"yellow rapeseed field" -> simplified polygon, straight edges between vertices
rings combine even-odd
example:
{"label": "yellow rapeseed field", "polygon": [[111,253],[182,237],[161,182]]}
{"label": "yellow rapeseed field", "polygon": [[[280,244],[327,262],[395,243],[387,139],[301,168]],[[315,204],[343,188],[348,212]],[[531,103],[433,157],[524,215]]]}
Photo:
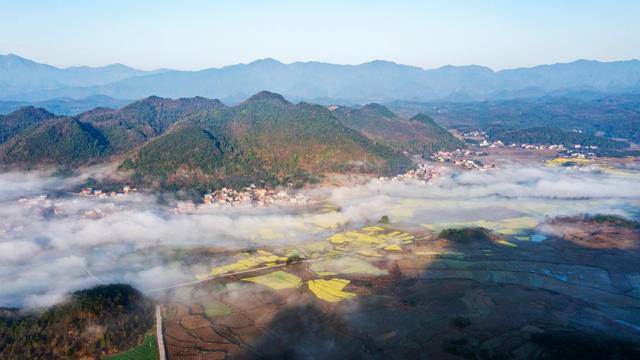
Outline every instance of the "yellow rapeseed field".
{"label": "yellow rapeseed field", "polygon": [[291,274],[284,271],[279,270],[274,272],[259,276],[255,277],[251,277],[242,279],[244,281],[248,281],[258,283],[269,287],[276,290],[284,289],[289,288],[296,288],[302,286],[302,281],[300,277]]}
{"label": "yellow rapeseed field", "polygon": [[280,261],[284,262],[288,258],[278,256],[264,250],[258,250],[255,254],[244,253],[237,255],[240,259],[233,263],[212,268],[208,275],[205,274],[197,275],[198,280],[206,279],[207,277],[221,275],[233,272],[246,270],[257,266],[270,264],[274,264]]}
{"label": "yellow rapeseed field", "polygon": [[357,294],[342,291],[346,285],[350,283],[350,281],[345,279],[334,278],[329,280],[319,279],[309,281],[308,284],[309,289],[320,299],[330,302],[336,302],[341,300],[355,297]]}

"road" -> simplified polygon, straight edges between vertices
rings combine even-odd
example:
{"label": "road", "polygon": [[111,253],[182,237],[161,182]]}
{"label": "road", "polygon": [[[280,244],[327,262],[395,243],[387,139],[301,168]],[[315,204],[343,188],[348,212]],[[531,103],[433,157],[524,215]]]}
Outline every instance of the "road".
{"label": "road", "polygon": [[159,360],[166,360],[166,355],[164,343],[163,333],[161,308],[159,304],[156,304],[156,317],[157,339],[157,343],[159,354]]}

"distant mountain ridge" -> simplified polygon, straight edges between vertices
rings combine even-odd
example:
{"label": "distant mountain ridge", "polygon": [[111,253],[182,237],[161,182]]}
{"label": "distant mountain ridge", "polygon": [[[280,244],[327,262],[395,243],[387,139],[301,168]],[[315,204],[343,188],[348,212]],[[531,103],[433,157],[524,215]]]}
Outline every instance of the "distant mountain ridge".
{"label": "distant mountain ridge", "polygon": [[317,62],[298,62],[284,64],[273,59],[262,59],[250,63],[193,71],[166,70],[147,72],[118,65],[96,68],[73,68],[61,69],[37,63],[12,55],[0,56],[0,99],[16,101],[41,101],[64,97],[77,99],[95,95],[104,95],[121,99],[137,99],[154,95],[173,98],[201,96],[221,99],[233,104],[251,94],[264,90],[279,93],[295,101],[303,100],[322,103],[359,104],[398,100],[432,101],[437,100],[468,101],[525,97],[538,97],[560,92],[581,92],[586,90],[605,94],[640,90],[640,60],[605,62],[579,60],[574,62],[496,71],[480,66],[445,66],[430,70],[378,60],[356,65],[340,65]]}
{"label": "distant mountain ridge", "polygon": [[60,68],[26,59],[13,54],[0,55],[0,93],[0,97],[10,93],[61,89],[68,87],[80,87],[104,85],[137,76],[154,73],[153,71],[137,70],[121,64],[115,64],[99,67],[80,66],[76,67]]}
{"label": "distant mountain ridge", "polygon": [[107,107],[116,109],[134,102],[131,100],[116,99],[103,95],[93,95],[88,97],[80,99],[64,98],[56,98],[43,101],[0,101],[0,114],[8,114],[21,108],[27,106],[31,106],[44,109],[52,113],[59,115],[73,116],[93,109],[97,107]]}

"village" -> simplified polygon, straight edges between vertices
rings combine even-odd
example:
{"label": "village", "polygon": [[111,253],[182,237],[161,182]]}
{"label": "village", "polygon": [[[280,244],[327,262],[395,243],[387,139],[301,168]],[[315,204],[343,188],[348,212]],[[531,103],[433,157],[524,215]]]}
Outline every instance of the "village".
{"label": "village", "polygon": [[[40,194],[27,197],[22,197],[15,201],[25,209],[30,211],[36,219],[40,219],[52,216],[61,216],[65,215],[62,205],[63,200],[54,196],[53,198],[47,194]],[[117,198],[132,194],[138,192],[137,188],[128,186],[124,186],[121,192],[103,192],[102,190],[89,188],[83,188],[80,192],[75,194],[81,197],[85,197],[98,199]],[[83,219],[97,219],[103,217],[108,214],[104,210],[99,208],[82,210],[80,214]],[[6,234],[19,231],[24,228],[24,224],[12,223],[5,223],[0,225],[0,234]]]}
{"label": "village", "polygon": [[556,144],[538,145],[525,143],[519,144],[514,143],[507,145],[500,140],[494,141],[488,141],[488,135],[483,131],[476,130],[474,131],[466,132],[462,134],[462,138],[477,141],[477,146],[484,148],[516,148],[524,150],[541,151],[549,150],[556,151],[560,154],[569,157],[585,159],[586,158],[592,159],[597,157],[595,151],[598,150],[598,146],[585,146],[578,144],[573,144],[567,147],[562,144]]}
{"label": "village", "polygon": [[407,183],[411,183],[426,184],[430,180],[436,177],[444,175],[442,169],[437,167],[431,166],[424,164],[420,164],[416,169],[412,169],[403,174],[399,174],[391,178],[387,177],[383,177],[377,178],[381,182]]}
{"label": "village", "polygon": [[264,207],[274,205],[303,205],[309,202],[309,198],[299,192],[291,192],[283,190],[278,190],[262,188],[258,188],[254,183],[240,190],[240,191],[225,187],[204,195],[203,200],[205,207],[218,206],[236,207],[249,206],[253,206]]}
{"label": "village", "polygon": [[112,197],[120,197],[132,194],[138,192],[137,188],[126,185],[122,187],[122,192],[117,192],[113,191],[109,192],[105,192],[99,189],[87,188],[82,188],[78,195],[86,197],[96,197],[102,199]]}
{"label": "village", "polygon": [[436,162],[447,163],[461,167],[465,169],[481,169],[495,168],[496,164],[485,164],[479,160],[470,158],[474,156],[485,156],[488,154],[482,152],[467,150],[457,149],[453,151],[440,151],[431,155],[431,160]]}
{"label": "village", "polygon": [[[583,146],[579,144],[575,144],[568,148],[567,148],[562,144],[538,145],[528,144],[524,143],[519,145],[513,143],[507,146],[510,148],[518,148],[526,150],[553,150],[559,153],[570,157],[579,158],[595,158],[596,155],[594,151],[599,148],[596,146]],[[506,147],[501,140],[490,143],[485,139],[477,146],[493,148],[499,147]]]}

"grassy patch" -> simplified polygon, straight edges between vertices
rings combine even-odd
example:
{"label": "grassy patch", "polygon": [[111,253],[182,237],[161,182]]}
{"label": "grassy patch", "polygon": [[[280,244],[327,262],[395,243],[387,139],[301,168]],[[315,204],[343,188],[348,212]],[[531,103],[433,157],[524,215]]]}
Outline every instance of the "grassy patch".
{"label": "grassy patch", "polygon": [[204,304],[204,312],[207,317],[214,318],[212,317],[227,315],[232,313],[232,309],[231,309],[223,303],[217,300],[213,299]]}
{"label": "grassy patch", "polygon": [[126,352],[113,355],[104,358],[104,360],[157,360],[159,357],[157,344],[155,335],[147,335],[144,339],[142,344]]}

